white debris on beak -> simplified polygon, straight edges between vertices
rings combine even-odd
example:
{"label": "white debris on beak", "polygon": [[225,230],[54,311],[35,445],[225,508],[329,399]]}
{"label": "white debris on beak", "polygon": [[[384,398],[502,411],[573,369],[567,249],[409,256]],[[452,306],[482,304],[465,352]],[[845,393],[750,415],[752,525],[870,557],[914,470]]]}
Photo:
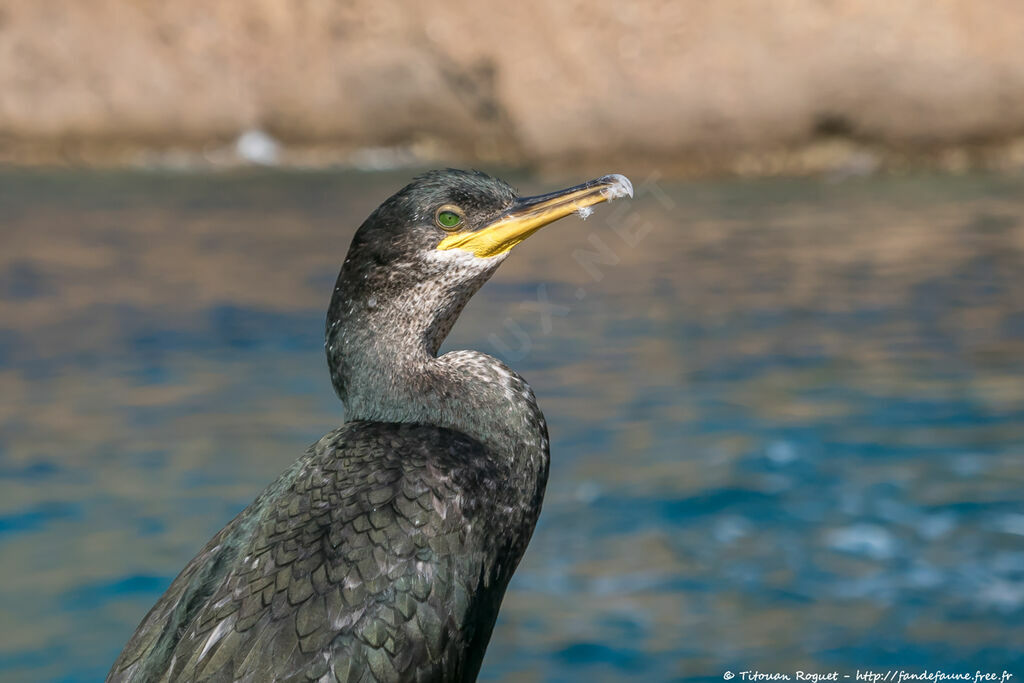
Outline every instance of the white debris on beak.
{"label": "white debris on beak", "polygon": [[581,219],[586,220],[594,211],[593,207],[585,206],[581,206],[576,210]]}
{"label": "white debris on beak", "polygon": [[615,199],[623,197],[628,197],[632,198],[634,194],[632,183],[624,175],[618,174],[611,174],[603,177],[601,180],[609,182],[608,186],[600,191],[605,198],[609,202]]}

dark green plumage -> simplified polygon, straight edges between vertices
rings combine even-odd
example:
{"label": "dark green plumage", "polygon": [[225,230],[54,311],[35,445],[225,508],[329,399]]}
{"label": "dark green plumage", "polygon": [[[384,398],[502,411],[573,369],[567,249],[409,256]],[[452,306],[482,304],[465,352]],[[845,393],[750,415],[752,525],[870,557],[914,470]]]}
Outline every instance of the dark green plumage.
{"label": "dark green plumage", "polygon": [[481,454],[479,443],[450,430],[428,426],[356,422],[326,436],[251,505],[214,538],[187,567],[158,602],[122,654],[109,680],[177,681],[294,680],[472,680],[478,672],[502,596],[514,566],[493,561],[510,555],[508,527],[518,522],[500,511],[517,506],[504,485],[513,472]]}
{"label": "dark green plumage", "polygon": [[434,221],[439,205],[459,205],[468,231],[489,224],[522,200],[503,182],[475,173],[444,171],[425,174],[386,202],[356,231],[328,313],[326,348],[333,382],[346,407],[346,425],[318,442],[222,531],[190,562],[142,622],[110,672],[107,681],[474,681],[507,585],[525,549],[539,513],[548,469],[548,442],[545,422],[527,383],[504,364],[479,352],[457,351],[436,357],[438,348],[467,301],[506,257],[479,258],[465,251],[436,249],[445,232]]}

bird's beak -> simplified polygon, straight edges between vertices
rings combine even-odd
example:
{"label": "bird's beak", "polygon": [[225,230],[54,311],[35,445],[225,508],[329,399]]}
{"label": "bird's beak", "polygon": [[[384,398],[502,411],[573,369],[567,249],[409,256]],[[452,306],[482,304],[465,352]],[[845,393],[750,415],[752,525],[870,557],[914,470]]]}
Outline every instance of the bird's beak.
{"label": "bird's beak", "polygon": [[441,240],[436,249],[461,249],[470,252],[479,257],[492,257],[505,253],[544,226],[575,212],[579,212],[584,217],[589,214],[588,208],[599,203],[626,196],[633,197],[633,186],[625,176],[618,174],[611,174],[562,190],[538,196],[519,198],[508,211],[496,220],[476,230],[454,233]]}

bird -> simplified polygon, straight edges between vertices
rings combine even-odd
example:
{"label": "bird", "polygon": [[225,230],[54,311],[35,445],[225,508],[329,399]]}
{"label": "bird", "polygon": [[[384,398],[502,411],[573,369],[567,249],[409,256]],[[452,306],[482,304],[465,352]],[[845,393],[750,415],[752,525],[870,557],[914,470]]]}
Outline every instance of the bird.
{"label": "bird", "polygon": [[508,584],[528,544],[539,515],[549,472],[549,441],[546,421],[526,380],[500,360],[472,349],[437,353],[465,305],[517,245],[545,225],[576,212],[585,218],[595,204],[634,194],[628,178],[615,173],[549,194],[522,197],[508,183],[476,171],[448,169],[424,172],[374,210],[354,234],[327,310],[325,346],[331,382],[344,407],[344,425],[324,436],[207,543],[185,567],[144,618],[108,673],[107,682],[304,681],[350,682],[475,681]]}

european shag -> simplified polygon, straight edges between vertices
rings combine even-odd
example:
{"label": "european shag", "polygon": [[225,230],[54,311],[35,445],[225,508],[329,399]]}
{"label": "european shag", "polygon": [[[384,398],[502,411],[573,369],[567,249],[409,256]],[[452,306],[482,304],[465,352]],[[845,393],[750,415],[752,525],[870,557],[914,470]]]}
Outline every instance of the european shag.
{"label": "european shag", "polygon": [[559,192],[523,198],[504,182],[477,172],[446,170],[424,173],[377,208],[356,232],[338,278],[328,311],[325,344],[332,383],[345,408],[345,425],[323,437],[221,531],[186,566],[140,624],[113,667],[106,681],[475,681],[505,590],[537,522],[548,474],[549,444],[545,420],[526,381],[499,360],[473,350],[436,354],[464,305],[521,241],[548,223],[603,201],[633,194],[627,178],[611,174]]}

